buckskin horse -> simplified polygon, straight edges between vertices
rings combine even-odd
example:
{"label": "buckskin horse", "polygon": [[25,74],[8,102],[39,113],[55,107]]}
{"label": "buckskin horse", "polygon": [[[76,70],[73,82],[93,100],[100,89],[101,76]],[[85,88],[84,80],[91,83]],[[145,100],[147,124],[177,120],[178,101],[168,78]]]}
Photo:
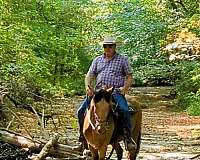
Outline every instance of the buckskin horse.
{"label": "buckskin horse", "polygon": [[[111,144],[113,148],[110,155],[108,159],[109,159],[114,149],[117,155],[118,160],[122,159],[123,151],[122,147],[121,147],[119,141],[123,140],[123,136],[120,119],[120,112],[117,117],[113,111],[115,107],[113,104],[112,97],[113,88],[105,90],[101,89],[100,91],[96,92],[94,96],[91,101],[90,105],[88,109],[85,117],[84,122],[83,132],[88,145],[88,147],[92,154],[93,160],[104,160],[106,156],[106,153],[108,145]],[[137,149],[132,151],[128,151],[128,160],[135,160],[140,148],[141,131],[141,127],[142,113],[141,109],[137,102],[129,96],[126,100],[132,105],[133,105],[130,118],[132,127],[131,128],[131,135],[137,144]]]}

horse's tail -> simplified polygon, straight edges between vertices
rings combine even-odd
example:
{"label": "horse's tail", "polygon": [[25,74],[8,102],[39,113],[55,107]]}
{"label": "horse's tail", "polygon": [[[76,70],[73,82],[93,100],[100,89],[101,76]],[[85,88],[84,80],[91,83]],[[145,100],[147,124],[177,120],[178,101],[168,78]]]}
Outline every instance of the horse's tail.
{"label": "horse's tail", "polygon": [[114,148],[112,144],[112,149],[109,155],[106,159],[107,160],[109,160],[111,157],[114,151]]}

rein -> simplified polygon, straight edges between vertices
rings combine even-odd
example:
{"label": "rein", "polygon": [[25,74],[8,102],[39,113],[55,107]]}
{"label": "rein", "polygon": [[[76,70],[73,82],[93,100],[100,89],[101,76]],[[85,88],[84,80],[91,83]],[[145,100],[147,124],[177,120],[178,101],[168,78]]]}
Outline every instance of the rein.
{"label": "rein", "polygon": [[[107,118],[106,120],[99,120],[99,119],[96,113],[94,113],[95,120],[95,124],[93,124],[93,121],[92,123],[90,116],[91,118],[91,115],[89,111],[89,109],[87,109],[87,113],[89,116],[88,115],[89,123],[91,126],[93,130],[98,131],[96,130],[100,129],[100,124],[106,123],[108,123],[108,122]],[[107,125],[109,124],[105,124]]]}
{"label": "rein", "polygon": [[90,114],[89,109],[87,109],[87,113],[89,116],[88,117],[89,123],[91,126],[93,130],[97,130],[96,129],[92,122],[90,118]]}

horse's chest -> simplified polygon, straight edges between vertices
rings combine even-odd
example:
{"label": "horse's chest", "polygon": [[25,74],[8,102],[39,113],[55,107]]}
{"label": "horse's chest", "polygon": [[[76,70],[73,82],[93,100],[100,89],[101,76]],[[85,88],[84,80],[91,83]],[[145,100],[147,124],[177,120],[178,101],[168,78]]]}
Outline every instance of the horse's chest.
{"label": "horse's chest", "polygon": [[91,128],[87,128],[89,129],[85,132],[85,136],[89,144],[93,146],[94,148],[98,148],[102,146],[103,145],[108,145],[111,139],[113,133],[114,127],[114,123],[112,122],[114,121],[110,122],[105,126],[105,130],[104,133],[100,134],[96,132],[96,131]]}

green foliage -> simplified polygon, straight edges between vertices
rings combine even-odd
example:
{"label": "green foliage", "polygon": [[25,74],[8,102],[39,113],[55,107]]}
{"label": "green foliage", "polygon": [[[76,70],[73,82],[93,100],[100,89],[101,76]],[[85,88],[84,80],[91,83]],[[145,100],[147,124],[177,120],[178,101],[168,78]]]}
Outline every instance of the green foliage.
{"label": "green foliage", "polygon": [[188,106],[186,110],[190,115],[199,116],[200,114],[200,96],[198,95],[192,95],[189,97],[190,96],[186,97],[189,98],[187,100]]}
{"label": "green foliage", "polygon": [[165,60],[160,58],[160,59],[156,61],[152,61],[152,63],[148,63],[147,65],[135,68],[135,72],[136,86],[161,86],[159,85],[166,86],[172,86],[176,84],[176,81],[180,79],[181,75],[181,68],[180,66],[175,64],[176,63],[171,63],[167,64]]}
{"label": "green foliage", "polygon": [[199,107],[198,108],[199,99],[200,81],[199,77],[200,73],[200,67],[198,63],[194,62],[183,62],[185,63],[181,64],[182,71],[181,73],[181,77],[179,81],[176,86],[176,90],[178,94],[177,98],[178,102],[178,105],[181,106],[182,109],[186,109],[190,114],[196,115],[200,114],[197,111]]}
{"label": "green foliage", "polygon": [[82,84],[90,59],[85,53],[84,47],[89,40],[88,38],[89,34],[88,32],[90,24],[90,13],[86,13],[87,6],[84,6],[78,2],[72,0],[68,1],[30,1],[7,1],[1,0],[1,13],[0,40],[1,74],[7,82],[15,80],[16,83],[24,83],[30,86],[34,86],[41,90],[44,93],[52,92],[54,94],[63,90],[70,94],[72,90],[78,90],[82,92],[84,87]]}
{"label": "green foliage", "polygon": [[[186,0],[184,1],[183,2],[183,3],[185,7],[185,11],[189,17],[193,16],[195,14],[200,14],[199,3],[195,0]],[[183,9],[183,6],[182,7]]]}
{"label": "green foliage", "polygon": [[200,12],[199,7],[199,3],[195,0],[186,0],[182,1],[184,0],[177,1],[171,0],[166,0],[168,1],[164,1],[163,5],[167,8],[168,8],[173,12],[176,14],[178,14],[182,16],[183,17],[190,17],[194,15],[195,14],[199,14]]}
{"label": "green foliage", "polygon": [[190,18],[188,19],[187,26],[190,30],[191,31],[197,35],[200,36],[200,26],[199,28],[200,24],[200,14],[195,14]]}

